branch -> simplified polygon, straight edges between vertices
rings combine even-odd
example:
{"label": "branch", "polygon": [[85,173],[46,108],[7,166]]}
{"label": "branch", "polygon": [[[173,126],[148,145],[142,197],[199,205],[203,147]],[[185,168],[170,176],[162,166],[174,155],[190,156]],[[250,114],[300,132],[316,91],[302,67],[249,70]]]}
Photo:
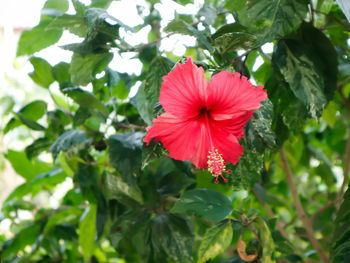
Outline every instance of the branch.
{"label": "branch", "polygon": [[132,124],[125,124],[115,120],[113,123],[113,126],[117,128],[129,129],[140,130],[146,130],[146,127],[142,126],[140,126]]}
{"label": "branch", "polygon": [[346,78],[337,85],[337,88],[340,95],[345,105],[349,112],[350,112],[350,102],[345,96],[343,91],[343,87],[350,79],[350,77]]}
{"label": "branch", "polygon": [[310,10],[311,20],[312,25],[314,25],[315,18],[314,14],[314,10],[313,6],[312,1],[309,2],[310,6]]}
{"label": "branch", "polygon": [[344,170],[343,177],[343,182],[340,189],[339,193],[338,193],[336,201],[337,201],[337,208],[338,210],[340,206],[343,199],[343,196],[345,191],[345,187],[347,186],[349,178],[350,160],[350,134],[349,134],[346,146],[346,151],[344,159],[344,167],[343,172]]}
{"label": "branch", "polygon": [[[257,198],[263,205],[270,218],[273,218],[277,217],[275,215],[267,203],[263,201],[258,192],[253,188],[252,190],[255,195]],[[278,221],[276,221],[276,226],[279,231],[282,235],[284,237],[287,239],[288,239],[288,235],[284,229]]]}
{"label": "branch", "polygon": [[258,49],[258,50],[261,55],[267,60],[271,62],[272,60],[272,59],[269,55],[265,54],[261,48],[260,46]]}
{"label": "branch", "polygon": [[326,263],[330,263],[330,260],[324,252],[323,249],[313,233],[312,225],[310,220],[306,214],[299,198],[296,187],[293,180],[293,174],[290,167],[285,153],[284,146],[282,146],[280,153],[281,158],[283,166],[283,168],[285,171],[287,177],[287,181],[294,201],[294,205],[297,211],[298,216],[304,227],[306,231],[307,235],[308,238],[315,249],[319,258],[324,262]]}
{"label": "branch", "polygon": [[312,223],[316,218],[326,210],[331,207],[335,205],[336,204],[338,199],[335,200],[327,204],[314,213],[310,218],[310,222]]}

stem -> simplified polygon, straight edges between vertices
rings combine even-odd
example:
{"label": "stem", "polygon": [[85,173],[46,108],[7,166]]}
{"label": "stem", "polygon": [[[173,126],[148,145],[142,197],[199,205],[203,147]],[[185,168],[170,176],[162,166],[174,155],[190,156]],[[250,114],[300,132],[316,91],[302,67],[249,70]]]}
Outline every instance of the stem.
{"label": "stem", "polygon": [[349,177],[350,161],[350,134],[349,134],[346,146],[346,151],[344,161],[344,167],[343,182],[340,189],[339,193],[338,193],[336,201],[337,201],[337,208],[338,210],[340,206],[343,199],[343,197],[345,190],[346,185],[347,187]]}
{"label": "stem", "polygon": [[349,100],[345,97],[343,90],[344,85],[348,82],[349,82],[350,78],[349,76],[348,78],[346,78],[340,82],[338,83],[337,88],[340,95],[344,103],[344,104],[350,113],[350,104]]}
{"label": "stem", "polygon": [[297,211],[298,215],[298,216],[304,227],[306,231],[307,235],[308,238],[315,249],[319,258],[324,262],[326,263],[330,263],[330,260],[324,252],[323,249],[313,233],[312,225],[310,220],[306,214],[299,198],[296,187],[293,180],[293,174],[289,165],[284,148],[284,146],[282,146],[280,153],[281,158],[283,166],[284,169],[287,177],[287,181],[294,201],[294,205]]}
{"label": "stem", "polygon": [[118,128],[129,129],[141,130],[145,130],[146,128],[144,126],[140,126],[132,124],[124,124],[120,122],[115,120],[113,123],[113,126]]}
{"label": "stem", "polygon": [[314,10],[312,2],[312,0],[309,1],[310,7],[311,21],[312,25],[314,25],[315,18],[314,15]]}
{"label": "stem", "polygon": [[267,60],[270,62],[272,61],[272,58],[268,55],[263,52],[260,46],[258,49],[258,50],[260,54],[261,55]]}
{"label": "stem", "polygon": [[310,218],[310,222],[312,223],[316,218],[326,210],[331,207],[335,205],[337,203],[337,199],[327,204],[314,213]]}
{"label": "stem", "polygon": [[[257,190],[253,188],[252,190],[255,195],[257,198],[263,205],[270,218],[274,218],[276,217],[275,215],[267,203],[263,201],[258,192],[259,191],[255,191]],[[287,239],[288,239],[288,235],[284,229],[278,221],[276,221],[276,226],[279,231],[282,235],[284,237]]]}

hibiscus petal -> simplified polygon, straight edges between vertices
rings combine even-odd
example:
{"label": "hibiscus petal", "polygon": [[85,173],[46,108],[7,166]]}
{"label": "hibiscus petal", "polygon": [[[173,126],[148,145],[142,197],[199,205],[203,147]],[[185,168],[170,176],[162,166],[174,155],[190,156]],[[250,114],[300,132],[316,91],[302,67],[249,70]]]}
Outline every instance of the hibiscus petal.
{"label": "hibiscus petal", "polygon": [[263,86],[254,87],[248,79],[245,76],[241,76],[237,71],[233,75],[226,71],[224,71],[217,74],[212,77],[207,90],[208,95],[207,102],[207,107],[214,119],[217,120],[231,119],[234,114],[255,110],[260,107],[260,102],[267,98],[266,90],[263,90]]}
{"label": "hibiscus petal", "polygon": [[[223,159],[234,164],[238,162],[238,157],[243,154],[243,147],[239,144],[238,139],[235,134],[242,136],[242,130],[246,122],[250,117],[248,118],[249,114],[245,112],[244,116],[237,116],[237,119],[234,118],[228,121],[216,121],[209,116],[205,117],[198,118],[201,125],[201,129],[200,142],[198,149],[194,155],[191,160],[198,168],[203,168],[207,167],[207,164],[209,152],[218,149],[219,153],[222,154]],[[236,120],[240,120],[236,126],[232,126]]]}
{"label": "hibiscus petal", "polygon": [[188,57],[186,64],[178,64],[173,71],[166,76],[164,76],[160,94],[160,102],[166,112],[168,112],[175,116],[185,118],[192,118],[199,114],[201,110],[206,104],[207,90],[207,81],[206,81],[203,68],[194,65],[191,57]]}
{"label": "hibiscus petal", "polygon": [[215,123],[216,127],[221,129],[225,131],[228,131],[235,136],[238,140],[244,136],[243,129],[246,124],[253,115],[253,111],[246,111],[248,112],[239,113],[234,115],[231,119],[221,120],[217,120]]}
{"label": "hibiscus petal", "polygon": [[195,119],[189,119],[179,118],[168,113],[165,113],[153,120],[154,126],[148,128],[148,132],[142,141],[149,143],[154,137],[158,141],[162,142],[163,146],[169,151],[169,156],[172,158],[183,161],[191,159],[194,155],[198,148],[199,144],[201,129],[201,124]]}
{"label": "hibiscus petal", "polygon": [[[232,133],[240,131],[239,125],[235,128],[232,127],[228,129],[236,119],[231,119],[229,124],[227,121],[216,121],[211,118],[204,115],[189,119],[179,118],[168,113],[165,113],[155,119],[154,120],[154,125],[148,128],[148,132],[143,141],[148,143],[154,138],[158,141],[162,142],[164,147],[169,151],[169,157],[182,161],[189,160],[198,168],[206,168],[208,159],[209,151],[217,148],[219,152],[223,156],[224,160],[231,162],[234,164],[238,161],[238,157],[243,154],[243,148],[239,145],[238,140]],[[243,120],[242,116],[239,116],[239,120]]]}
{"label": "hibiscus petal", "polygon": [[[234,164],[238,162],[238,157],[242,155],[243,153],[243,147],[240,145],[236,136],[232,134],[227,132],[223,132],[222,126],[223,124],[218,121],[211,121],[210,126],[211,124],[211,135],[213,139],[213,143],[215,148],[217,148],[222,155],[224,160],[230,162]],[[231,126],[230,132],[234,131],[234,130]]]}

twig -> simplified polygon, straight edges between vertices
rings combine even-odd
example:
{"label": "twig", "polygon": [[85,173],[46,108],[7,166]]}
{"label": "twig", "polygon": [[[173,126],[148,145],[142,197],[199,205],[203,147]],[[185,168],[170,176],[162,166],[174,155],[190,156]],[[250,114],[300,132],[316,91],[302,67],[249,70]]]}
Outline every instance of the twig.
{"label": "twig", "polygon": [[111,166],[112,164],[108,162],[98,162],[90,161],[92,162],[87,162],[88,165],[95,166],[101,166],[99,165],[107,166]]}
{"label": "twig", "polygon": [[[264,202],[257,191],[253,188],[252,190],[255,195],[259,201],[263,204],[264,208],[268,214],[270,218],[275,218],[275,214],[274,213],[266,202]],[[279,231],[282,235],[284,237],[287,239],[288,239],[288,235],[284,229],[279,222],[276,222],[276,226]]]}
{"label": "twig", "polygon": [[312,223],[316,218],[326,210],[331,207],[335,205],[337,203],[337,199],[327,204],[314,213],[310,218],[310,222]]}
{"label": "twig", "polygon": [[267,60],[271,62],[272,60],[272,59],[269,55],[265,54],[261,48],[260,46],[258,49],[258,50],[261,55]]}
{"label": "twig", "polygon": [[348,82],[350,81],[350,77],[348,77],[344,79],[337,84],[337,88],[340,89]]}
{"label": "twig", "polygon": [[343,177],[343,182],[340,189],[339,193],[338,193],[336,201],[337,201],[337,208],[338,210],[342,202],[343,197],[345,190],[346,185],[347,187],[349,177],[350,161],[350,134],[349,134],[346,146],[346,151],[344,159],[344,167],[343,171],[344,171]]}
{"label": "twig", "polygon": [[347,82],[342,81],[345,83],[343,84],[338,84],[338,91],[341,97],[342,98],[345,105],[349,112],[350,112],[350,102],[345,96],[342,89],[343,85]]}
{"label": "twig", "polygon": [[280,154],[283,166],[284,169],[287,177],[287,181],[290,188],[291,193],[293,197],[294,205],[297,211],[298,216],[304,227],[306,231],[307,235],[308,238],[315,249],[319,258],[324,262],[326,263],[330,263],[330,260],[324,252],[323,249],[313,233],[312,225],[310,220],[306,214],[299,198],[296,187],[293,180],[293,174],[290,167],[285,153],[284,147],[283,145],[280,151]]}
{"label": "twig", "polygon": [[114,122],[113,120],[113,126],[118,128],[129,129],[142,130],[146,130],[146,127],[142,126],[140,126],[132,124],[125,124],[115,120]]}
{"label": "twig", "polygon": [[314,16],[314,10],[312,2],[312,0],[309,1],[310,7],[311,21],[311,22],[314,26],[315,17]]}

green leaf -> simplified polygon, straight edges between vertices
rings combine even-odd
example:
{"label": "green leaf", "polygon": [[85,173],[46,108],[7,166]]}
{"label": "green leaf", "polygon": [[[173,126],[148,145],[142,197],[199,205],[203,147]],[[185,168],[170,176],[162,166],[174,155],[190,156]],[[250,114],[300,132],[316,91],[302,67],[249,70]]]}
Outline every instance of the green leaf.
{"label": "green leaf", "polygon": [[65,131],[65,127],[71,123],[71,117],[65,112],[59,109],[54,110],[56,111],[51,111],[47,112],[47,118],[49,125],[48,129],[48,133],[50,133],[50,135],[60,135]]}
{"label": "green leaf", "polygon": [[204,21],[203,22],[208,25],[213,25],[217,17],[217,10],[214,8],[207,6],[203,6],[198,12],[198,17],[200,18],[202,16],[204,17]]}
{"label": "green leaf", "polygon": [[51,140],[48,139],[44,137],[45,138],[39,138],[37,139],[31,144],[25,148],[25,152],[28,158],[28,159],[32,159],[37,156],[42,152],[46,150],[50,147],[52,143]]}
{"label": "green leaf", "polygon": [[66,0],[47,0],[43,8],[44,9],[55,9],[64,12],[68,11],[69,5],[68,1]]}
{"label": "green leaf", "polygon": [[315,62],[317,70],[321,73],[324,87],[323,91],[328,101],[332,99],[337,88],[338,62],[337,57],[338,55],[335,49],[334,45],[323,32],[316,28],[310,23],[303,22],[300,29],[302,41],[308,45],[311,50],[313,55],[313,59]]}
{"label": "green leaf", "polygon": [[331,254],[330,252],[332,263],[345,263],[349,261],[350,255],[349,250],[350,252],[350,186],[344,195],[343,201],[338,212],[334,223],[335,225],[335,229],[331,246]]}
{"label": "green leaf", "polygon": [[261,173],[264,166],[264,154],[260,153],[253,149],[249,149],[249,146],[243,146],[244,152],[239,161],[235,166],[228,162],[227,168],[233,172],[225,178],[228,178],[228,183],[236,190],[244,189],[249,190],[255,185],[255,183],[261,179]]}
{"label": "green leaf", "polygon": [[[332,99],[336,89],[337,77],[337,66],[336,53],[332,44],[323,33],[309,24],[303,23],[299,31],[299,38],[295,40],[285,40],[278,43],[276,51],[273,56],[273,60],[279,67],[295,96],[302,101],[307,109],[307,111],[289,94],[284,89],[289,87],[282,83],[275,85],[275,95],[268,94],[276,108],[283,108],[283,120],[289,128],[296,129],[300,129],[305,119],[310,116],[314,117],[319,116],[327,101]],[[270,86],[269,80],[266,86]]]}
{"label": "green leaf", "polygon": [[[2,116],[4,116],[8,114],[12,111],[14,104],[15,106],[15,102],[13,98],[13,97],[7,95],[0,97],[0,111]],[[3,129],[2,125],[1,126]]]}
{"label": "green leaf", "polygon": [[153,107],[159,100],[160,93],[161,87],[163,80],[163,76],[168,74],[171,69],[172,65],[173,67],[173,63],[170,59],[163,57],[157,57],[151,62],[149,71],[146,76],[144,84],[144,90],[146,94],[148,100],[150,104]]}
{"label": "green leaf", "polygon": [[[32,122],[34,122],[41,118],[45,113],[47,108],[47,106],[46,102],[40,100],[36,100],[28,104],[20,109],[17,114],[18,118],[12,118],[7,124],[4,130],[5,135],[8,131],[9,131],[21,125],[21,123],[26,124],[30,127],[32,124]],[[24,123],[20,120],[24,120],[25,123]]]}
{"label": "green leaf", "polygon": [[142,166],[141,168],[143,169],[150,163],[155,160],[160,158],[169,156],[169,152],[164,148],[160,142],[156,142],[153,140],[147,145],[144,144],[142,148]]}
{"label": "green leaf", "polygon": [[77,15],[80,16],[84,16],[85,12],[87,8],[87,6],[86,6],[78,0],[72,0],[73,5]]}
{"label": "green leaf", "polygon": [[164,28],[164,32],[169,32],[183,34],[188,35],[192,35],[192,32],[188,29],[187,24],[185,21],[181,20],[173,20]]}
{"label": "green leaf", "polygon": [[60,38],[62,34],[62,30],[57,30],[55,29],[51,30],[47,30],[47,27],[50,22],[49,18],[48,20],[43,21],[37,26],[30,30],[23,32],[19,40],[17,51],[17,56],[30,55],[34,54],[34,53],[52,45],[57,42]]}
{"label": "green leaf", "polygon": [[34,68],[34,70],[31,74],[30,72],[29,75],[35,83],[45,88],[49,88],[50,84],[54,82],[54,80],[52,74],[52,68],[50,64],[45,60],[41,58],[37,57],[32,57],[31,56],[30,61]]}
{"label": "green leaf", "polygon": [[[115,39],[119,38],[119,29],[121,25],[126,28],[132,30],[126,26],[121,23],[122,22],[112,16],[109,15],[106,10],[98,8],[90,8],[85,11],[84,20],[87,25],[88,29],[87,35],[82,43],[66,45],[62,48],[77,52],[75,53],[85,54],[93,52],[104,52],[109,49]],[[106,21],[113,21],[112,24]]]}
{"label": "green leaf", "polygon": [[51,166],[45,163],[41,162],[37,160],[29,161],[25,153],[11,150],[9,150],[7,154],[5,156],[10,163],[17,174],[28,180],[32,179],[40,173],[49,171],[51,167]]}
{"label": "green leaf", "polygon": [[[268,147],[269,148],[274,148],[276,144],[275,143],[275,136],[274,132],[271,131],[271,127],[273,118],[273,106],[270,100],[266,99],[265,101],[261,102],[261,105],[259,109],[254,112],[254,116],[251,120],[253,129],[255,129],[254,130],[256,134],[254,139],[259,138],[261,142],[261,144],[264,144],[264,148]],[[247,136],[247,140],[252,139]],[[259,145],[258,147],[255,148],[259,148]],[[248,135],[250,134],[245,134]]]}
{"label": "green leaf", "polygon": [[236,51],[241,49],[245,50],[254,48],[256,46],[256,42],[257,38],[253,34],[242,32],[230,32],[232,33],[227,33],[222,35],[218,37],[214,40],[213,46],[218,49],[221,54],[223,54]]}
{"label": "green leaf", "polygon": [[40,234],[41,226],[42,225],[38,223],[36,224],[30,224],[19,231],[14,237],[14,238],[5,242],[2,248],[1,259],[9,259],[12,257],[16,256],[18,252],[23,250],[26,246],[32,245],[38,238]]}
{"label": "green leaf", "polygon": [[132,103],[138,111],[141,117],[147,125],[152,125],[153,116],[154,116],[153,112],[154,108],[153,104],[147,98],[147,96],[145,90],[145,85],[142,85],[138,90],[137,94],[132,99]]}
{"label": "green leaf", "polygon": [[276,250],[281,252],[285,254],[292,254],[296,249],[295,247],[288,239],[281,235],[279,231],[274,231],[272,234],[273,240],[276,247]]}
{"label": "green leaf", "polygon": [[134,175],[139,173],[141,165],[141,155],[142,139],[145,134],[141,132],[137,132],[135,133],[130,133],[116,134],[111,136],[108,141],[110,161],[115,168],[120,172],[126,182],[130,184],[134,182],[135,177]]}
{"label": "green leaf", "polygon": [[74,84],[79,85],[85,86],[91,82],[94,78],[96,74],[104,70],[112,59],[113,55],[109,53],[92,53],[83,55],[75,53],[72,58],[71,66],[70,68],[71,80]]}
{"label": "green leaf", "polygon": [[66,88],[62,91],[66,94],[82,107],[84,108],[91,109],[95,109],[101,111],[106,117],[109,113],[109,112],[106,106],[105,106],[98,100],[94,94],[77,87],[72,87],[70,88]]}
{"label": "green leaf", "polygon": [[193,26],[182,20],[175,20],[171,22],[164,28],[165,33],[166,32],[170,32],[189,35],[196,37],[197,40],[201,47],[202,47],[210,51],[214,50],[211,44],[207,39],[198,29]]}
{"label": "green leaf", "polygon": [[57,225],[59,225],[63,223],[72,223],[74,224],[78,222],[78,219],[82,212],[78,207],[73,207],[66,209],[57,211],[54,215],[50,216],[47,222],[43,231],[46,233],[48,232]]}
{"label": "green leaf", "polygon": [[316,66],[316,62],[312,59],[312,55],[309,51],[308,47],[299,41],[293,40],[280,40],[277,45],[277,49],[273,57],[274,62],[277,64],[281,72],[284,76],[295,96],[305,104],[312,117],[318,117],[327,103],[327,101],[324,92],[323,76]]}
{"label": "green leaf", "polygon": [[257,228],[262,245],[262,253],[261,262],[266,263],[271,263],[276,261],[272,259],[273,252],[275,251],[275,249],[274,244],[271,233],[266,223],[261,217],[257,217],[253,222],[254,226]]}
{"label": "green leaf", "polygon": [[129,75],[124,73],[120,73],[107,68],[106,72],[107,76],[107,82],[110,89],[111,90],[111,94],[122,100],[126,99],[129,95],[130,87],[129,85],[131,81]]}
{"label": "green leaf", "polygon": [[74,34],[80,37],[84,37],[87,35],[88,29],[87,25],[85,23],[84,18],[83,16],[73,15],[63,14],[63,15],[56,18],[49,24],[47,28],[50,29],[65,29]]}
{"label": "green leaf", "polygon": [[50,148],[50,152],[51,152],[54,158],[56,158],[58,154],[62,151],[63,152],[68,152],[74,154],[78,153],[78,151],[79,151],[86,148],[91,143],[91,139],[88,139],[85,132],[80,130],[69,130],[61,135]]}
{"label": "green leaf", "polygon": [[338,108],[336,103],[334,101],[330,101],[325,109],[322,113],[322,117],[327,123],[331,128],[333,128],[336,122],[336,118],[337,108]]}
{"label": "green leaf", "polygon": [[89,5],[92,7],[96,7],[101,8],[108,9],[108,8],[110,4],[113,0],[92,0],[91,4]]}
{"label": "green leaf", "polygon": [[200,245],[198,253],[198,262],[200,263],[205,262],[210,259],[212,259],[221,254],[226,250],[231,243],[233,235],[232,227],[230,221],[226,221],[226,222],[216,225],[206,230],[205,234]]}
{"label": "green leaf", "polygon": [[239,0],[233,2],[233,8],[238,15],[238,22],[247,27],[254,33],[259,34],[259,39],[262,43],[271,41],[277,38],[280,38],[288,34],[297,28],[305,17],[307,12],[307,1],[303,0],[297,0],[293,1],[285,0],[265,0],[267,1],[254,0],[247,2],[244,0]]}
{"label": "green leaf", "polygon": [[85,263],[86,261],[87,263],[93,254],[95,246],[96,226],[96,220],[97,206],[94,204],[90,204],[89,208],[85,210],[85,211],[81,218],[81,221],[79,225],[79,244],[81,248],[84,259]]}
{"label": "green leaf", "polygon": [[64,84],[69,83],[70,83],[71,79],[69,71],[70,65],[71,64],[69,64],[65,62],[61,62],[52,67],[52,74],[55,80],[59,83],[61,88],[65,88]]}
{"label": "green leaf", "polygon": [[280,146],[282,144],[283,140],[287,139],[286,130],[287,128],[292,131],[299,131],[302,129],[306,119],[311,116],[306,109],[306,106],[299,100],[295,96],[291,90],[288,84],[284,81],[282,76],[278,72],[274,71],[270,76],[265,85],[266,90],[268,90],[269,96],[274,108],[274,113],[275,119],[273,124],[275,132],[277,136],[277,141]]}
{"label": "green leaf", "polygon": [[193,236],[187,222],[182,218],[178,216],[169,214],[158,214],[154,219],[152,223],[152,243],[154,246],[157,254],[160,254],[159,251],[164,251],[168,257],[170,257],[173,261],[177,263],[188,262],[192,262],[193,258],[192,253]]}
{"label": "green leaf", "polygon": [[195,190],[190,190],[182,194],[171,210],[172,213],[189,214],[193,214],[196,216],[212,222],[217,222],[222,220],[226,218],[230,214],[232,210],[232,206],[230,200],[225,196],[219,192],[214,190],[204,189],[193,189]]}
{"label": "green leaf", "polygon": [[33,130],[40,131],[44,131],[46,128],[34,121],[33,121],[22,114],[20,113],[14,113],[14,114],[22,123],[23,124],[29,128]]}
{"label": "green leaf", "polygon": [[239,32],[244,33],[249,33],[248,28],[236,22],[235,23],[227,24],[224,25],[218,28],[214,34],[212,35],[212,39],[214,40],[219,37],[228,33],[235,33]]}
{"label": "green leaf", "polygon": [[16,198],[22,198],[27,195],[29,194],[33,197],[38,193],[44,190],[50,190],[56,185],[63,182],[65,180],[66,176],[62,171],[62,169],[58,168],[57,169],[53,169],[47,172],[42,173],[38,174],[33,178],[27,179],[27,182],[24,183],[19,186],[7,197],[6,202],[7,203],[12,200]]}
{"label": "green leaf", "polygon": [[143,204],[142,191],[136,186],[133,187],[129,185],[119,176],[108,174],[106,180],[106,187],[108,191],[108,198],[111,199],[116,199],[122,203],[127,204],[135,205],[135,201],[139,204]]}

